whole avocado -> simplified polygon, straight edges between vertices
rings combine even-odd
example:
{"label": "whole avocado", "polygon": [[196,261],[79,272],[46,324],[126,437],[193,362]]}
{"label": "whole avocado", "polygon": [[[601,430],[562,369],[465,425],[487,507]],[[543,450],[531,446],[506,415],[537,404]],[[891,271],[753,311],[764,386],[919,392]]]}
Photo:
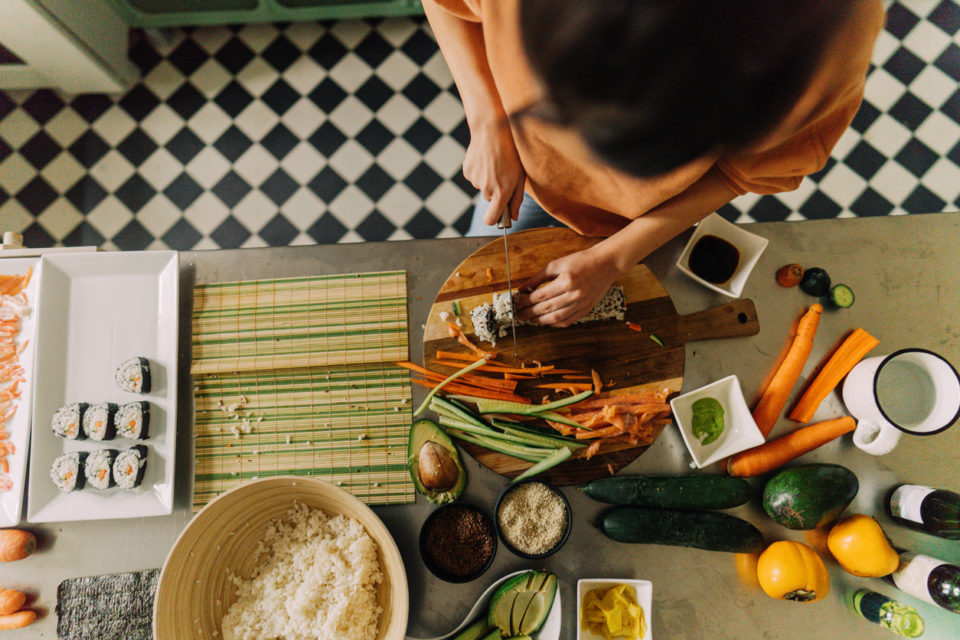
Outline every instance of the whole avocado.
{"label": "whole avocado", "polygon": [[858,492],[859,483],[855,474],[845,467],[834,464],[808,464],[787,469],[776,474],[767,483],[763,492],[762,507],[772,519],[784,527],[801,530],[818,528],[835,520],[852,501]]}

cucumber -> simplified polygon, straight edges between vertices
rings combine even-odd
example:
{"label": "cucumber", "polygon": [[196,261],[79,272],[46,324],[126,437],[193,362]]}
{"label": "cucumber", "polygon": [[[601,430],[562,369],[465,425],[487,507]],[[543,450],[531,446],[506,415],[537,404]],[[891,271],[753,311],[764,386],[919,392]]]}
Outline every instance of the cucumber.
{"label": "cucumber", "polygon": [[583,488],[586,495],[595,500],[612,504],[675,509],[727,509],[741,505],[749,501],[753,494],[750,484],[742,478],[717,475],[656,476],[634,475],[606,477],[592,481]]}
{"label": "cucumber", "polygon": [[729,515],[705,511],[685,511],[653,509],[629,506],[611,508],[602,515],[601,529],[607,537],[619,542],[681,546],[716,551],[747,553],[758,551],[763,545],[763,536],[752,524]]}
{"label": "cucumber", "polygon": [[854,304],[855,298],[854,293],[850,287],[844,284],[837,284],[830,289],[829,296],[829,300],[832,305],[838,308],[849,308]]}

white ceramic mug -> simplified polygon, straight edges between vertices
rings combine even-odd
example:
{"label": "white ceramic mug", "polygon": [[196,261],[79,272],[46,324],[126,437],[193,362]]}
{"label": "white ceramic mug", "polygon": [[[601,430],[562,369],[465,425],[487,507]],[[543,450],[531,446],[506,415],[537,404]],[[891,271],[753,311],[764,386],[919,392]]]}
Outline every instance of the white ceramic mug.
{"label": "white ceramic mug", "polygon": [[888,355],[869,358],[856,365],[847,376],[842,389],[843,400],[848,410],[859,422],[853,436],[854,444],[868,453],[878,455],[889,453],[897,444],[902,433],[917,435],[930,435],[943,431],[960,418],[960,376],[950,363],[936,353],[923,349],[909,348]]}

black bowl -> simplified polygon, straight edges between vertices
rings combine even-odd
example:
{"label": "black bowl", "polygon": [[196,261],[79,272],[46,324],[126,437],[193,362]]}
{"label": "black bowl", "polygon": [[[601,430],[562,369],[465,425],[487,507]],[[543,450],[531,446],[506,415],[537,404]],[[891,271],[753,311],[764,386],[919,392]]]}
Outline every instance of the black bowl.
{"label": "black bowl", "polygon": [[[525,559],[537,560],[549,557],[559,551],[565,544],[572,529],[572,511],[569,503],[564,494],[549,482],[533,477],[508,485],[498,498],[494,512],[494,519],[498,536],[503,545],[514,554]],[[539,554],[529,554],[515,548],[504,535],[499,522],[499,510],[505,496],[515,489],[527,483],[539,483],[545,486],[562,500],[566,515],[566,525],[563,534],[555,546],[547,551]]]}
{"label": "black bowl", "polygon": [[[497,550],[497,538],[493,521],[483,510],[472,504],[459,502],[441,506],[433,511],[426,519],[421,527],[419,537],[419,550],[421,558],[426,566],[434,575],[442,580],[453,583],[463,583],[471,581],[482,575],[493,563]],[[480,514],[484,523],[489,531],[492,542],[492,548],[488,559],[479,570],[471,574],[459,575],[449,573],[437,565],[427,548],[426,534],[440,513],[453,508],[459,508]]]}

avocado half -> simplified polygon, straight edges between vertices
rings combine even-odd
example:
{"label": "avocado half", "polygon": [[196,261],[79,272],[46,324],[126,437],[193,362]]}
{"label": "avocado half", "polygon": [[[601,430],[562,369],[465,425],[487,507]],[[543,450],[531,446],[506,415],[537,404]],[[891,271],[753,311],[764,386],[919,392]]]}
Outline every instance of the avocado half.
{"label": "avocado half", "polygon": [[491,600],[487,623],[501,632],[502,638],[518,639],[528,637],[537,632],[545,622],[553,605],[558,583],[556,575],[547,572],[529,571],[508,580],[496,591]]}
{"label": "avocado half", "polygon": [[[466,484],[466,474],[455,445],[449,437],[440,427],[430,420],[423,419],[417,421],[411,426],[408,444],[407,460],[408,468],[416,490],[435,504],[442,504],[455,501],[462,493]],[[456,471],[456,479],[450,487],[436,488],[428,486],[421,477],[420,466],[421,451],[428,443],[442,456],[446,456],[445,461],[452,461]]]}

